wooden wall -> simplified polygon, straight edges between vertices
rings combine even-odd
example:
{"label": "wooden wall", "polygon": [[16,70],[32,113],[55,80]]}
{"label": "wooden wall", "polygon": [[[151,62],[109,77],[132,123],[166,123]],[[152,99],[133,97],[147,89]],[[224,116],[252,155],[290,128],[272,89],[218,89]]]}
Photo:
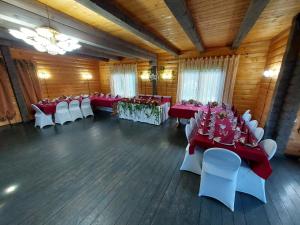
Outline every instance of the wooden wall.
{"label": "wooden wall", "polygon": [[[166,53],[162,54],[158,54],[158,68],[162,65],[165,69],[169,69],[173,70],[173,76],[171,80],[167,80],[159,79],[158,84],[158,95],[171,95],[174,104],[176,101],[178,73],[178,63],[181,58],[208,57],[206,56],[218,56],[236,54],[240,54],[240,61],[237,74],[236,84],[234,90],[233,102],[237,107],[240,112],[250,109],[254,111],[259,88],[260,82],[264,69],[266,63],[266,59],[270,43],[269,41],[264,41],[248,44],[243,44],[238,50],[234,51],[228,48],[215,48],[209,49],[204,53],[199,53],[195,51],[185,51],[179,58]],[[151,81],[141,81],[140,76],[143,70],[150,68],[149,64],[144,61],[136,61],[138,68],[138,79],[139,93],[144,94],[151,94],[152,90]],[[109,66],[111,63],[100,62],[100,87],[102,92],[110,92],[109,73]],[[113,63],[124,63],[123,61]]]}
{"label": "wooden wall", "polygon": [[42,90],[43,98],[47,98],[46,84],[47,85],[49,96],[49,98],[53,98],[58,97],[62,95],[78,95],[82,93],[88,93],[88,85],[87,81],[82,78],[82,74],[86,73],[90,73],[93,77],[89,82],[91,92],[99,91],[100,87],[98,62],[97,60],[66,56],[53,56],[45,53],[41,53],[34,51],[23,50],[17,49],[11,49],[12,57],[16,59],[29,59],[36,63],[38,72],[44,72],[49,74],[50,78],[46,80],[40,79]]}
{"label": "wooden wall", "polygon": [[269,113],[271,101],[272,99],[275,86],[280,69],[283,57],[286,47],[288,39],[289,31],[291,29],[287,29],[273,38],[271,41],[269,50],[265,67],[265,70],[269,70],[273,71],[272,77],[266,77],[262,76],[259,87],[258,97],[256,103],[256,108],[254,112],[255,118],[258,119],[260,126],[264,127],[267,118]]}

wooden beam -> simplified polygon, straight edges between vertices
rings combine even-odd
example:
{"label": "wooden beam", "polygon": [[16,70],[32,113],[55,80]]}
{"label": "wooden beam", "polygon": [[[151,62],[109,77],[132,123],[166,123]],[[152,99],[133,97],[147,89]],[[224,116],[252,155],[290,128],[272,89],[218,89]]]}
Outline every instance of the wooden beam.
{"label": "wooden beam", "polygon": [[119,8],[110,0],[75,0],[78,2],[93,11],[111,21],[115,23],[143,39],[174,55],[178,55],[180,52],[179,50],[167,41],[158,36],[149,30],[141,23],[132,18],[132,17]]}
{"label": "wooden beam", "polygon": [[19,82],[17,70],[12,58],[10,52],[9,48],[6,46],[0,46],[0,48],[2,55],[6,68],[9,78],[19,109],[22,119],[25,122],[30,120],[28,111],[25,99],[22,92],[21,86]]}
{"label": "wooden beam", "polygon": [[[151,60],[156,59],[156,55],[150,52],[136,46],[126,41],[122,40],[107,33],[77,20],[60,12],[50,8],[48,8],[51,26],[60,32],[78,38],[80,42],[91,46],[102,48],[109,51],[113,51],[117,53],[129,55],[131,57]],[[0,0],[0,13],[1,15],[31,24],[36,27],[39,26],[47,26],[49,22],[47,15],[47,7],[43,4],[33,0],[28,0],[24,1],[18,0]]]}
{"label": "wooden beam", "polygon": [[245,16],[242,22],[239,30],[233,42],[232,47],[233,49],[237,49],[239,47],[243,40],[249,32],[254,25],[257,20],[264,9],[266,7],[270,0],[251,0],[250,4],[248,8]]}
{"label": "wooden beam", "polygon": [[204,46],[199,34],[198,33],[191,14],[188,8],[187,4],[185,0],[165,0],[165,2],[168,7],[179,23],[189,38],[195,46],[198,51],[203,52],[204,50]]}
{"label": "wooden beam", "polygon": [[271,138],[276,139],[279,151],[283,152],[285,149],[289,139],[291,132],[293,128],[295,119],[297,118],[297,114],[300,107],[300,88],[299,90],[300,77],[300,12],[294,19],[290,32],[285,54],[284,55],[279,75],[277,80],[269,114],[266,124],[265,129],[265,138]]}

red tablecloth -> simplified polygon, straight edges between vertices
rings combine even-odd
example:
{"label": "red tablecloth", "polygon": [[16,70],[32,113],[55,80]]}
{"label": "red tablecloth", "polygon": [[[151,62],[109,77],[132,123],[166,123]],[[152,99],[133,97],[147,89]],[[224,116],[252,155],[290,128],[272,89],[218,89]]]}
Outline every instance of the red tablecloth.
{"label": "red tablecloth", "polygon": [[91,105],[94,107],[106,107],[113,108],[114,104],[121,100],[123,98],[115,98],[97,97],[94,96],[90,97],[91,101]]}
{"label": "red tablecloth", "polygon": [[180,104],[176,104],[170,108],[169,111],[169,116],[172,117],[178,118],[189,119],[193,117],[196,111],[197,112],[199,110],[203,110],[203,106],[198,106],[200,107],[195,106],[192,104],[188,104],[184,105]]}
{"label": "red tablecloth", "polygon": [[69,103],[73,100],[78,100],[81,104],[81,102],[83,98],[81,97],[78,99],[61,99],[54,102],[44,103],[37,103],[36,106],[46,114],[54,114],[56,111],[56,105],[60,102],[65,101]]}
{"label": "red tablecloth", "polygon": [[272,171],[272,169],[270,163],[266,154],[263,149],[262,150],[259,146],[254,148],[249,147],[244,145],[240,143],[237,143],[236,146],[230,145],[225,145],[221,144],[209,139],[208,136],[202,135],[197,132],[194,132],[194,134],[190,141],[189,153],[194,155],[195,148],[196,146],[200,146],[202,148],[206,149],[216,147],[224,148],[232,151],[239,155],[242,159],[246,160],[249,163],[250,167],[256,174],[264,179],[266,179],[271,175]]}
{"label": "red tablecloth", "polygon": [[55,102],[51,103],[37,104],[35,105],[46,114],[54,114],[56,111],[56,107],[57,103]]}

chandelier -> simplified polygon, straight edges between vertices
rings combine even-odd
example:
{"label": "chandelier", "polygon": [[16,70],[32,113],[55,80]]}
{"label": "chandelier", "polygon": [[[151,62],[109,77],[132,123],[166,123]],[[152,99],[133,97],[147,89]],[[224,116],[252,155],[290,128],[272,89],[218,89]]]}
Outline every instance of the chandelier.
{"label": "chandelier", "polygon": [[58,54],[63,55],[67,52],[70,52],[77,49],[81,47],[78,40],[74,38],[64,34],[60,33],[54,29],[50,27],[39,27],[34,30],[27,28],[21,27],[20,30],[9,29],[9,33],[16,38],[22,40],[28,44],[32,46],[37,50],[41,52],[47,52],[52,55],[56,55]]}

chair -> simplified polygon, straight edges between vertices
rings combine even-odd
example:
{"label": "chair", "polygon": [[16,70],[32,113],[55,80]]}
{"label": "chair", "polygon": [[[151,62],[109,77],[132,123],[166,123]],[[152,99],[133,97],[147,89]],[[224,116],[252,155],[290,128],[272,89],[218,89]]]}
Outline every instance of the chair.
{"label": "chair", "polygon": [[91,107],[90,100],[89,98],[84,98],[81,103],[81,110],[82,114],[85,118],[89,116],[94,116],[94,114]]}
{"label": "chair", "polygon": [[[237,191],[251,195],[257,198],[262,201],[262,202],[267,203],[265,191],[265,179],[262,178],[255,174],[249,167],[246,163],[243,163],[240,169],[238,174]],[[275,141],[271,139],[266,139],[261,142],[260,145],[264,150],[267,153],[269,161],[273,157],[277,149],[277,145]]]}
{"label": "chair", "polygon": [[187,140],[189,143],[190,136],[193,130],[192,126],[190,125],[192,124],[187,124],[185,127],[185,132]]}
{"label": "chair", "polygon": [[193,116],[190,120],[190,124],[194,130],[194,128],[195,128],[197,124],[196,125],[196,121],[194,117]]}
{"label": "chair", "polygon": [[192,134],[193,129],[191,124],[187,124],[185,128],[185,132],[188,143],[187,147],[186,148],[184,159],[180,168],[181,171],[188,171],[196,174],[201,175],[201,168],[202,154],[203,156],[202,151],[196,148],[194,154],[189,154],[189,148],[190,144],[189,143],[190,139],[190,135]]}
{"label": "chair", "polygon": [[39,109],[36,105],[33,104],[31,105],[33,109],[34,109],[36,113],[35,114],[35,127],[39,126],[41,130],[44,126],[51,125],[56,125],[53,123],[52,116],[53,115],[47,115]]}
{"label": "chair", "polygon": [[254,132],[258,125],[258,121],[256,120],[251,120],[251,121],[247,123],[249,124],[247,124],[249,128],[252,132]]}
{"label": "chair", "polygon": [[75,121],[77,119],[81,118],[81,119],[83,118],[80,108],[80,104],[78,100],[72,100],[69,104],[69,109],[71,116],[72,120]]}
{"label": "chair", "polygon": [[254,131],[254,135],[257,140],[257,143],[259,143],[263,137],[264,133],[264,129],[260,127],[257,127]]}
{"label": "chair", "polygon": [[271,160],[271,159],[274,155],[276,152],[277,148],[277,144],[274,140],[270,139],[266,139],[262,141],[261,141],[259,145],[262,147],[268,156],[268,159]]}
{"label": "chair", "polygon": [[251,110],[249,109],[247,110],[246,110],[242,116],[242,118],[246,115],[247,115],[248,113],[249,115]]}
{"label": "chair", "polygon": [[68,107],[68,103],[64,101],[61,102],[56,105],[55,119],[55,123],[57,123],[63,125],[65,122],[72,121],[72,120]]}
{"label": "chair", "polygon": [[241,162],[241,160],[239,156],[233,152],[225,149],[219,148],[212,148],[204,152],[204,156],[202,164],[202,168],[201,179],[200,183],[199,196],[206,196],[214,198],[218,200],[234,211],[234,206],[236,189],[237,185],[237,177]]}
{"label": "chair", "polygon": [[243,117],[243,120],[247,123],[251,120],[251,116],[252,117],[250,113],[246,113],[248,114],[243,114],[242,119]]}

